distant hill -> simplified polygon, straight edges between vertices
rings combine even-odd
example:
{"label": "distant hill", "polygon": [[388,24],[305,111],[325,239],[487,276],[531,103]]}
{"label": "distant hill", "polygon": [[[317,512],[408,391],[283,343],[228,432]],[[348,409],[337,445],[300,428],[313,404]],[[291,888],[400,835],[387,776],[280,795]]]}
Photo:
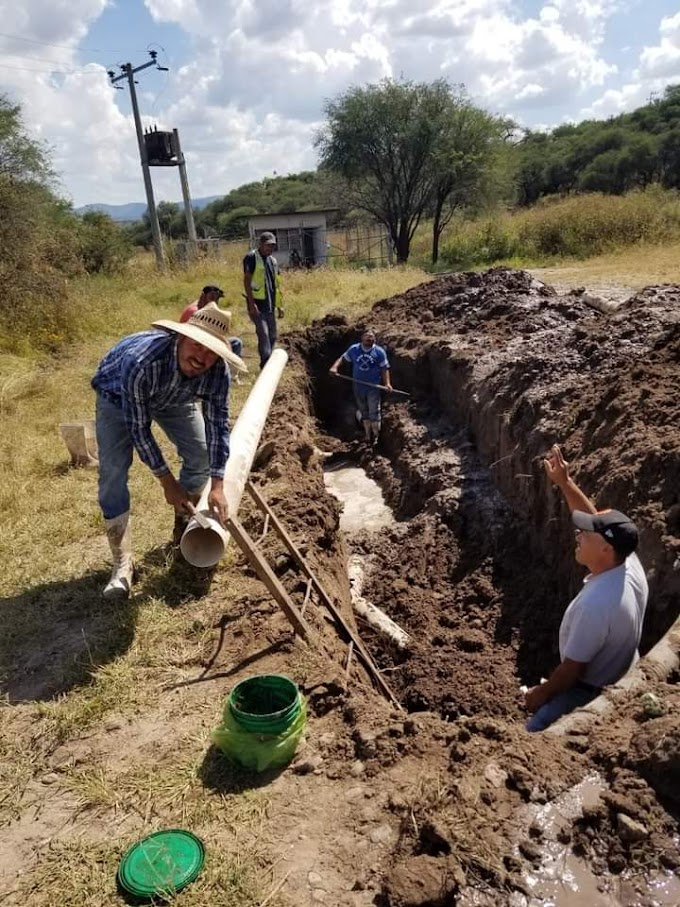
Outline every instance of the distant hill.
{"label": "distant hill", "polygon": [[[83,214],[90,211],[98,211],[109,215],[114,221],[129,222],[137,221],[141,219],[147,207],[146,203],[136,202],[126,204],[112,205],[101,203],[94,203],[82,206],[74,210],[78,214]],[[196,209],[201,210],[212,202],[223,197],[218,195],[208,197],[192,199],[192,206]]]}

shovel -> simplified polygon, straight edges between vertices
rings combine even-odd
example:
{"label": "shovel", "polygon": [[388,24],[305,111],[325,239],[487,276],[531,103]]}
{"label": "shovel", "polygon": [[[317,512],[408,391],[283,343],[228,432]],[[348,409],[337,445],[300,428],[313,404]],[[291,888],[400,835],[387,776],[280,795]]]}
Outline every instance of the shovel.
{"label": "shovel", "polygon": [[335,377],[343,380],[350,381],[356,384],[380,390],[387,393],[391,393],[407,397],[410,397],[410,393],[393,388],[390,390],[384,386],[364,381],[348,376],[342,375],[336,372],[330,373]]}

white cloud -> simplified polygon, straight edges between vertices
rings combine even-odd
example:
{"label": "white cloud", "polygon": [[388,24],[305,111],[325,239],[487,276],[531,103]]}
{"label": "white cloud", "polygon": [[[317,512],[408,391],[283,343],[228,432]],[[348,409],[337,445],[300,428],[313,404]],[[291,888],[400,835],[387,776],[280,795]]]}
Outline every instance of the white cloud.
{"label": "white cloud", "polygon": [[609,89],[599,98],[590,105],[582,110],[579,119],[602,119],[617,115],[633,109],[645,103],[646,99],[644,86],[637,82],[623,85],[620,89]]}
{"label": "white cloud", "polygon": [[646,103],[651,96],[659,96],[670,82],[680,82],[680,12],[675,15],[662,18],[659,24],[659,43],[655,45],[645,46],[640,54],[637,68],[633,71],[631,81],[621,86],[609,89],[587,107],[581,110],[581,117],[598,118],[612,116],[632,110]]}
{"label": "white cloud", "polygon": [[[187,32],[192,48],[189,58],[171,72],[156,119],[160,127],[180,129],[193,195],[214,194],[277,171],[290,172],[316,165],[312,139],[323,119],[323,103],[351,86],[389,77],[428,81],[441,76],[465,85],[473,98],[495,112],[512,114],[521,121],[563,117],[567,109],[575,113],[574,100],[602,86],[615,91],[606,81],[616,75],[616,65],[602,55],[602,38],[609,18],[624,0],[547,0],[534,17],[524,13],[522,0],[322,0],[312,4],[306,0],[144,0],[155,21],[174,24]],[[10,80],[13,93],[24,103],[27,120],[55,146],[58,163],[77,201],[125,201],[143,197],[131,118],[118,111],[115,94],[102,73],[42,76],[14,71]],[[8,32],[75,48],[108,0],[25,0],[13,7]],[[153,177],[159,197],[180,197],[176,172],[156,170]],[[53,51],[59,68],[78,67],[71,51]],[[662,39],[672,43],[675,32]]]}
{"label": "white cloud", "polygon": [[674,16],[661,19],[660,27],[660,42],[658,46],[645,47],[640,57],[640,74],[642,78],[659,78],[669,81],[680,78],[680,12]]}

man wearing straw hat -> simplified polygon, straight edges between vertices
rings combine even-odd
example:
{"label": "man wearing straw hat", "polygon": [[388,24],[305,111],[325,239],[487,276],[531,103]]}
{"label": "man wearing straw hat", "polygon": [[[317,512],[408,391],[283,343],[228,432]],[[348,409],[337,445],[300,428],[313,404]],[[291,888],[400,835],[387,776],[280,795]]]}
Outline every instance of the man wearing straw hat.
{"label": "man wearing straw hat", "polygon": [[[228,401],[231,375],[229,365],[246,372],[245,363],[233,353],[229,341],[231,314],[211,302],[183,323],[163,319],[152,324],[156,329],[126,336],[104,356],[91,382],[96,394],[96,431],[99,450],[99,498],[114,563],[112,575],[102,594],[109,599],[128,598],[134,575],[130,530],[130,501],[128,475],[134,450],[160,482],[167,502],[176,510],[173,541],[178,542],[192,507],[209,478],[211,482],[208,503],[223,524],[228,517],[222,482],[229,451],[229,416]],[[154,420],[174,444],[182,462],[178,479],[173,475],[150,429]]]}

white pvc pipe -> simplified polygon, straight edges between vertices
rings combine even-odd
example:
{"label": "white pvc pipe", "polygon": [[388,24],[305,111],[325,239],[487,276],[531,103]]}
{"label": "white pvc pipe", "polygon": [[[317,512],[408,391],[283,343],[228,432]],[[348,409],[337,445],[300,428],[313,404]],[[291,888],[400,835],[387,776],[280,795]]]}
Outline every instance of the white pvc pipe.
{"label": "white pvc pipe", "polygon": [[393,641],[399,649],[408,649],[411,639],[408,633],[379,608],[362,596],[363,589],[364,571],[363,563],[365,559],[359,556],[353,555],[349,558],[347,571],[350,583],[350,592],[351,602],[354,610],[368,621],[374,628]]}
{"label": "white pvc pipe", "polygon": [[[230,442],[230,452],[224,476],[224,490],[229,514],[235,517],[237,513],[275,392],[289,356],[284,349],[275,349],[252,388],[231,433]],[[211,567],[218,563],[225,551],[229,540],[229,533],[212,514],[207,505],[210,486],[208,482],[201,495],[196,507],[209,524],[208,528],[201,527],[194,517],[190,520],[180,542],[180,549],[185,559],[195,567]]]}

